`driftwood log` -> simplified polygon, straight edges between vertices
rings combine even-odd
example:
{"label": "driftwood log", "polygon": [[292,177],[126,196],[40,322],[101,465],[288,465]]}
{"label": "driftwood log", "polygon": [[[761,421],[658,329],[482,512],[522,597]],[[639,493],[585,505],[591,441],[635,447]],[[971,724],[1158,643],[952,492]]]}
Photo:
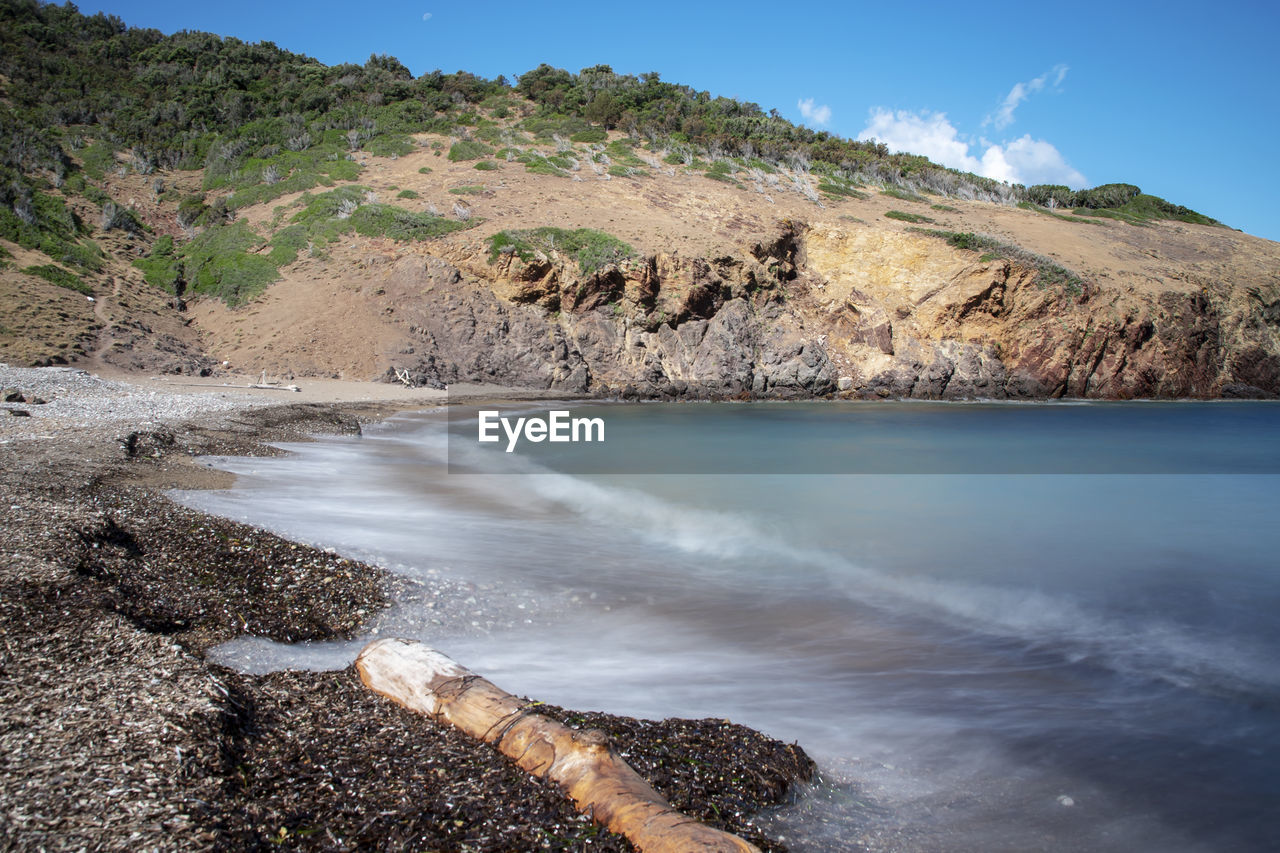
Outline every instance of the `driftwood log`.
{"label": "driftwood log", "polygon": [[530,703],[513,696],[444,655],[415,641],[383,638],[364,647],[355,664],[366,687],[408,708],[448,722],[465,733],[492,745],[526,771],[560,784],[580,811],[612,831],[622,835],[644,853],[687,853],[691,851],[758,852],[758,848],[735,836],[713,829],[673,809],[657,792],[609,747],[605,736],[597,730],[576,731],[530,710]]}

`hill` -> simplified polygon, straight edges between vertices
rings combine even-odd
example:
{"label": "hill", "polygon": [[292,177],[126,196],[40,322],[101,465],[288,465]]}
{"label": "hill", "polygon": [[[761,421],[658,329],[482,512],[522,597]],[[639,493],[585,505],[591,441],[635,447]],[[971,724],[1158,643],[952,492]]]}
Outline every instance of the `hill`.
{"label": "hill", "polygon": [[1269,396],[1280,392],[1280,248],[1124,183],[1088,189],[1010,186],[791,124],[759,107],[600,65],[575,74],[543,65],[510,82],[435,72],[415,78],[394,58],[373,55],[365,65],[328,66],[276,47],[198,33],[167,35],[63,7],[8,0],[0,4],[0,144],[0,360],[21,364],[74,362],[132,370],[265,372],[280,376],[402,377],[419,384],[488,381],[602,393],[905,396],[934,398]]}

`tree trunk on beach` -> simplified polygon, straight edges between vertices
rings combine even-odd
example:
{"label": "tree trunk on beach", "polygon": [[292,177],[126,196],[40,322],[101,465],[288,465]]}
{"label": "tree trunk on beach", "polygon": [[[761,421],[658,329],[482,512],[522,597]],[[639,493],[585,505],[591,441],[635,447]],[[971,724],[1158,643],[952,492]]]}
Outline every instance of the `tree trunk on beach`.
{"label": "tree trunk on beach", "polygon": [[384,639],[366,645],[355,662],[361,679],[370,689],[410,709],[446,721],[466,733],[492,745],[526,771],[560,784],[582,813],[590,814],[596,822],[624,836],[644,853],[685,853],[689,851],[759,852],[757,848],[739,838],[707,826],[673,809],[657,792],[610,748],[604,735],[596,730],[576,731],[529,710],[535,706],[504,691],[440,653],[412,640]]}

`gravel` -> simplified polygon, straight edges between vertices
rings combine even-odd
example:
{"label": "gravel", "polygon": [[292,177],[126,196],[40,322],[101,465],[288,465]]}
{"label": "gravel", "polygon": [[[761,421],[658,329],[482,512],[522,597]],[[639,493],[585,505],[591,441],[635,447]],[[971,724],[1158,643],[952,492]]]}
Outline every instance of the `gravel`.
{"label": "gravel", "polygon": [[231,390],[199,393],[180,393],[160,391],[141,391],[133,384],[99,378],[84,370],[70,367],[17,368],[0,363],[0,400],[16,393],[22,399],[0,404],[0,442],[54,438],[69,431],[127,425],[136,430],[180,423],[211,414],[271,405],[279,402]]}

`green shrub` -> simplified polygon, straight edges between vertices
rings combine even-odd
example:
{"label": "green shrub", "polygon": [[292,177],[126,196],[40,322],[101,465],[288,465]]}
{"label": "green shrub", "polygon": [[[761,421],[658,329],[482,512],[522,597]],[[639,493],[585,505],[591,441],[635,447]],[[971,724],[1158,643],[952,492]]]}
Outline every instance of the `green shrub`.
{"label": "green shrub", "polygon": [[276,265],[267,255],[251,254],[249,250],[259,248],[265,241],[242,221],[231,224],[209,228],[185,245],[180,253],[184,261],[188,284],[191,291],[220,298],[232,307],[243,304],[280,277]]}
{"label": "green shrub", "polygon": [[375,137],[366,144],[365,150],[374,156],[391,157],[399,157],[406,156],[416,150],[416,146],[408,136],[397,134],[385,134]]}
{"label": "green shrub", "polygon": [[[287,194],[313,189],[319,186],[334,186],[335,182],[356,180],[362,170],[358,163],[343,157],[335,159],[300,159],[290,151],[268,161],[249,161],[253,163],[267,163],[262,169],[252,173],[253,177],[238,178],[230,184],[240,187],[227,201],[227,206],[233,210],[268,202]],[[266,168],[275,167],[276,173],[285,176],[271,184],[262,179]]]}
{"label": "green shrub", "polygon": [[1068,294],[1075,296],[1083,292],[1085,282],[1074,272],[1058,264],[1051,259],[1031,252],[1013,244],[1005,243],[987,235],[970,232],[957,232],[935,229],[910,229],[921,233],[943,239],[955,248],[982,253],[980,261],[984,263],[999,259],[1009,260],[1036,271],[1035,285],[1042,288],[1058,287]]}
{"label": "green shrub", "polygon": [[735,185],[739,184],[732,176],[734,170],[729,161],[723,160],[719,160],[713,164],[703,173],[705,177]]}
{"label": "green shrub", "polygon": [[366,236],[381,236],[400,241],[420,241],[478,225],[478,219],[466,223],[454,221],[424,213],[416,213],[386,204],[368,204],[360,207],[350,217],[350,221],[357,233]]}
{"label": "green shrub", "polygon": [[1097,219],[1080,216],[1061,214],[1054,211],[1048,208],[1039,206],[1030,202],[1024,201],[1017,204],[1017,208],[1029,210],[1060,220],[1075,223],[1100,226],[1105,224]]}
{"label": "green shrub", "polygon": [[616,162],[611,164],[607,171],[609,175],[616,177],[628,178],[647,177],[649,173],[645,169],[635,166],[629,166]]}
{"label": "green shrub", "polygon": [[144,273],[145,280],[150,284],[171,293],[175,293],[179,272],[179,263],[173,239],[168,235],[163,235],[155,241],[149,256],[134,260],[134,265]]}
{"label": "green shrub", "polygon": [[475,195],[484,193],[487,188],[483,185],[465,185],[457,187],[451,188],[447,192],[457,195]]}
{"label": "green shrub", "polygon": [[81,195],[88,200],[100,207],[113,199],[103,190],[95,185],[81,182]]}
{"label": "green shrub", "polygon": [[1093,209],[1122,207],[1141,194],[1140,188],[1132,184],[1114,183],[1074,192],[1064,185],[1034,185],[1026,189],[1026,200],[1041,206],[1049,206],[1051,202],[1057,207],[1069,208],[1082,207]]}
{"label": "green shrub", "polygon": [[313,254],[322,246],[353,230],[361,235],[386,237],[400,241],[416,241],[438,236],[477,224],[479,220],[463,223],[387,205],[365,202],[367,189],[351,185],[314,196],[304,196],[290,224],[271,237],[268,254],[259,252],[265,241],[243,222],[210,228],[179,249],[168,236],[158,239],[149,257],[135,262],[151,284],[173,292],[179,270],[184,268],[191,291],[222,298],[233,307],[247,301],[279,277],[279,268],[294,263],[305,248],[312,247]]}
{"label": "green shrub", "polygon": [[103,180],[107,172],[114,170],[118,163],[115,156],[114,148],[103,140],[98,140],[80,151],[85,173],[93,179],[99,181]]}
{"label": "green shrub", "polygon": [[527,158],[523,160],[527,172],[535,174],[543,174],[564,177],[569,177],[570,173],[555,165],[551,160],[533,151]]}
{"label": "green shrub", "polygon": [[1141,195],[1141,189],[1135,185],[1120,183],[1113,183],[1079,191],[1076,195],[1073,205],[1092,209],[1101,208],[1116,208],[1123,207]]}
{"label": "green shrub", "polygon": [[1072,212],[1077,216],[1102,217],[1115,219],[1137,225],[1143,225],[1153,221],[1166,220],[1174,220],[1193,224],[1212,225],[1222,225],[1218,221],[1185,207],[1173,204],[1161,198],[1145,194],[1139,194],[1121,206],[1113,208],[1096,208],[1078,207]]}
{"label": "green shrub", "polygon": [[0,237],[23,247],[42,252],[55,262],[88,271],[102,270],[104,253],[97,245],[83,236],[89,229],[69,210],[61,198],[36,191],[31,191],[24,208],[31,223],[15,214],[15,206],[22,203],[17,199],[11,204],[0,204]]}
{"label": "green shrub", "polygon": [[952,232],[940,230],[922,232],[935,236],[943,238],[953,247],[970,251],[979,251],[984,249],[1007,248],[1005,245],[991,238],[971,232]]}
{"label": "green shrub", "polygon": [[306,226],[296,224],[287,227],[274,234],[269,242],[271,247],[268,257],[277,268],[285,267],[295,262],[299,254],[305,249],[312,238],[310,231]]}
{"label": "green shrub", "polygon": [[419,193],[411,189],[404,189],[397,194],[397,198],[408,199],[416,199],[420,197]]}
{"label": "green shrub", "polygon": [[599,143],[607,141],[608,135],[606,130],[599,128],[593,128],[573,133],[570,137],[570,142],[588,144]]}
{"label": "green shrub", "polygon": [[926,216],[895,210],[889,210],[883,215],[888,218],[913,223],[932,223],[934,220]]}
{"label": "green shrub", "polygon": [[475,169],[483,171],[491,171],[500,170],[500,167],[498,163],[492,160],[483,160],[476,163],[474,167]]}
{"label": "green shrub", "polygon": [[834,182],[825,178],[819,180],[818,191],[834,198],[842,198],[865,199],[869,197],[867,193],[863,192],[841,183]]}
{"label": "green shrub", "polygon": [[93,291],[92,287],[83,281],[80,277],[52,264],[32,266],[21,269],[23,273],[41,278],[55,285],[91,295]]}
{"label": "green shrub", "polygon": [[306,197],[304,207],[292,218],[293,222],[306,227],[307,241],[319,245],[335,241],[341,235],[354,230],[365,236],[384,236],[398,240],[420,240],[479,224],[480,220],[476,219],[464,224],[425,213],[416,213],[391,205],[365,202],[367,189],[356,186],[339,188],[315,197]]}
{"label": "green shrub", "polygon": [[448,159],[455,162],[478,159],[490,155],[493,149],[481,142],[473,140],[460,140],[451,146],[448,153]]}
{"label": "green shrub", "polygon": [[185,227],[193,227],[198,224],[206,224],[209,208],[204,202],[204,194],[183,197],[180,201],[177,212],[178,222]]}
{"label": "green shrub", "polygon": [[766,161],[759,158],[743,158],[739,161],[746,167],[758,169],[768,174],[777,174],[777,168]]}
{"label": "green shrub", "polygon": [[942,212],[957,212],[958,208],[943,204],[932,204],[931,209]]}
{"label": "green shrub", "polygon": [[882,190],[880,194],[902,200],[920,202],[926,201],[925,196],[895,187],[888,187]]}
{"label": "green shrub", "polygon": [[922,202],[927,200],[922,196],[913,192],[907,191],[894,187],[891,187],[880,190],[880,194],[901,200]]}
{"label": "green shrub", "polygon": [[433,169],[427,166],[423,166],[418,169],[419,173],[424,175],[432,173]]}
{"label": "green shrub", "polygon": [[615,162],[627,166],[642,167],[648,164],[635,155],[633,150],[636,144],[636,140],[626,139],[619,139],[609,143],[606,148],[607,155]]}
{"label": "green shrub", "polygon": [[366,187],[354,185],[337,188],[317,195],[306,194],[298,202],[302,209],[291,218],[292,222],[314,227],[337,219],[345,209],[348,213],[364,202],[368,191]]}
{"label": "green shrub", "polygon": [[490,238],[490,262],[495,261],[503,252],[510,252],[527,261],[531,259],[537,250],[549,255],[554,252],[571,257],[575,260],[583,274],[589,274],[609,264],[622,262],[635,256],[635,251],[627,244],[604,232],[586,228],[571,230],[553,227],[545,227],[527,230],[507,230],[498,232]]}
{"label": "green shrub", "polygon": [[563,137],[571,137],[576,134],[589,131],[594,129],[590,122],[581,117],[560,115],[537,115],[524,120],[520,125],[523,129],[533,134],[539,139],[550,140],[557,135]]}
{"label": "green shrub", "polygon": [[[1079,222],[1090,221],[1079,217],[1098,217],[1115,219],[1137,226],[1160,220],[1176,220],[1195,224],[1220,225],[1217,221],[1188,208],[1170,203],[1159,197],[1142,193],[1140,188],[1133,184],[1113,183],[1077,191],[1061,185],[1034,185],[1026,190],[1026,200],[1018,205],[1070,221]],[[1065,216],[1054,212],[1050,207],[1072,209],[1073,216]]]}

